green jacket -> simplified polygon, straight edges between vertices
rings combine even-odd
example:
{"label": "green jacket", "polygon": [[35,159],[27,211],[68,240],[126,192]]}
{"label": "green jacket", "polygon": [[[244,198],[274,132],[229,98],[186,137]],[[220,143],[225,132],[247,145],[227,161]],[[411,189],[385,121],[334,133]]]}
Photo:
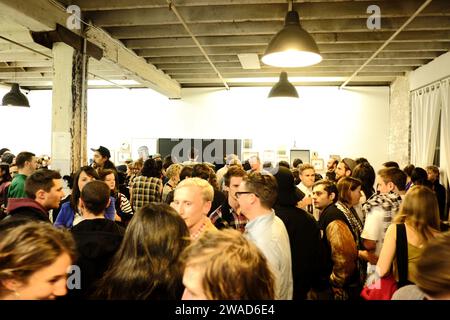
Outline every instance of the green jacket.
{"label": "green jacket", "polygon": [[9,188],[8,193],[8,198],[26,198],[27,196],[25,192],[25,181],[27,177],[26,175],[20,174],[16,174],[13,179]]}

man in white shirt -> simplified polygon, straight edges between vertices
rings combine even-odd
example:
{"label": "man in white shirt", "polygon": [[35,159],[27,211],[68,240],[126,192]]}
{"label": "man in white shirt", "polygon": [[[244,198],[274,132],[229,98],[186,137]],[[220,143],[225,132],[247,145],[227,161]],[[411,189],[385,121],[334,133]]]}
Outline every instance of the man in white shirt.
{"label": "man in white shirt", "polygon": [[[299,166],[299,175],[301,182],[296,186],[306,195],[298,204],[297,206],[311,214],[315,213],[312,196],[312,187],[315,181],[315,168],[310,164],[306,163]],[[317,211],[315,216],[318,221],[318,211]]]}
{"label": "man in white shirt", "polygon": [[238,190],[235,194],[238,200],[241,211],[249,221],[246,225],[244,235],[258,247],[268,259],[271,269],[274,273],[276,286],[276,299],[289,300],[293,298],[293,285],[291,257],[289,238],[286,228],[281,219],[276,216],[272,207],[277,199],[277,184],[275,178],[271,175],[265,175],[258,173],[251,173],[248,177],[244,178],[243,182],[239,185]]}

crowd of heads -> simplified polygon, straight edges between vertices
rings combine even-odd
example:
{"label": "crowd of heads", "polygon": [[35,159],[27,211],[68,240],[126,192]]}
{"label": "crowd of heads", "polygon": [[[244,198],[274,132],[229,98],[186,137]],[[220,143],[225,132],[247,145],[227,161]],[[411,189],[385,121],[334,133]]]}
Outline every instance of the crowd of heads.
{"label": "crowd of heads", "polygon": [[[387,161],[377,172],[366,158],[330,158],[323,170],[326,178],[318,177],[318,167],[300,159],[263,164],[258,156],[249,157],[246,168],[236,155],[226,155],[223,174],[219,179],[214,165],[207,163],[193,163],[196,158],[193,153],[188,164],[174,163],[170,156],[161,161],[161,155],[144,156],[136,161],[129,161],[119,172],[110,159],[112,154],[106,147],[94,148],[93,165],[80,167],[72,176],[72,188],[67,200],[72,212],[77,213],[84,219],[104,219],[111,202],[115,200],[116,210],[121,210],[123,189],[129,190],[132,216],[126,223],[118,217],[113,218],[124,230],[121,242],[106,268],[93,285],[89,299],[147,299],[164,300],[168,299],[263,300],[276,298],[277,279],[265,254],[239,231],[230,229],[218,230],[211,223],[209,217],[217,193],[224,192],[227,205],[250,221],[263,212],[270,212],[275,205],[302,208],[301,201],[305,196],[299,188],[310,191],[311,203],[320,214],[337,202],[351,209],[379,195],[395,193],[402,196],[402,203],[392,223],[406,223],[414,228],[420,240],[427,245],[417,266],[418,273],[417,286],[430,298],[448,297],[450,291],[448,273],[450,239],[448,233],[435,237],[442,224],[434,186],[439,180],[439,167],[429,166],[424,169],[410,165],[401,170],[397,162]],[[0,222],[0,299],[53,299],[67,294],[68,268],[77,263],[77,244],[69,231],[46,222],[8,219],[8,211],[2,210],[7,217]],[[17,167],[17,174],[26,176],[23,190],[27,199],[34,201],[47,211],[60,209],[64,196],[62,178],[59,172],[45,168],[46,163],[30,152],[21,152],[15,156],[5,148],[0,150],[0,183],[12,182]],[[138,188],[134,183],[139,176],[147,183],[144,192],[151,186],[158,194],[155,199],[136,208],[133,197]],[[166,203],[162,201],[162,186],[168,184],[170,188]]]}

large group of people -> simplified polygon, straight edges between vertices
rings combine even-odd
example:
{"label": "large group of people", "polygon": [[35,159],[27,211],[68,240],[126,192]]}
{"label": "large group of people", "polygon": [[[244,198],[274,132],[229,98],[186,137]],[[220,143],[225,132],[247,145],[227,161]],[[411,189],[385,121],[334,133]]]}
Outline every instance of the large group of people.
{"label": "large group of people", "polygon": [[[279,299],[288,300],[360,300],[363,288],[377,279],[391,275],[399,282],[393,299],[450,299],[448,211],[445,188],[439,182],[439,168],[431,165],[424,169],[409,165],[402,171],[394,161],[387,162],[376,172],[367,159],[331,158],[323,179],[311,164],[293,158],[292,163],[262,164],[257,155],[241,163],[237,155],[227,155],[223,164],[197,163],[195,159],[182,163],[173,163],[170,155],[162,159],[158,153],[116,167],[106,146],[95,147],[92,165],[81,167],[68,178],[70,190],[66,196],[61,174],[47,167],[31,152],[21,152],[15,156],[6,148],[0,150],[0,299],[42,299],[169,300],[189,299],[254,300]],[[404,235],[406,254],[398,247],[400,234]],[[398,267],[405,257],[406,275]]]}

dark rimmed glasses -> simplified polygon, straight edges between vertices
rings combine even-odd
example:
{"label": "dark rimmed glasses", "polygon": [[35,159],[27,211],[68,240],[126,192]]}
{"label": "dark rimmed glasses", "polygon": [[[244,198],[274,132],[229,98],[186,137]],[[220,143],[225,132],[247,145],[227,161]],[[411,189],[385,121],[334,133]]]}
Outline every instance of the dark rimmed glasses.
{"label": "dark rimmed glasses", "polygon": [[255,193],[250,191],[237,191],[236,193],[235,191],[236,198],[238,198],[243,194],[256,194],[254,195],[258,197],[259,196]]}

